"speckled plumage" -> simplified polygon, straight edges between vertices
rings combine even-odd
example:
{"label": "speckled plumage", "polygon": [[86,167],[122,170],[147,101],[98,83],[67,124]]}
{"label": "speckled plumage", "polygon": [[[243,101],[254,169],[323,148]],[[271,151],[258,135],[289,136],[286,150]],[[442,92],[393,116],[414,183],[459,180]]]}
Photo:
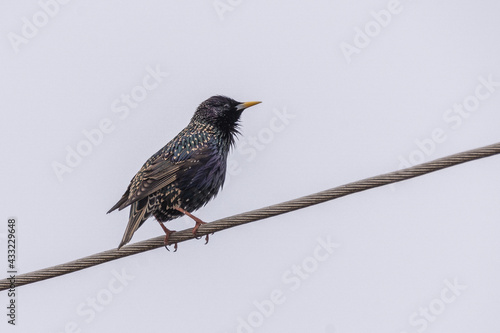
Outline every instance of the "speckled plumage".
{"label": "speckled plumage", "polygon": [[215,197],[223,185],[225,178],[227,156],[237,133],[239,119],[243,110],[260,102],[253,102],[241,103],[223,96],[214,96],[200,104],[187,127],[155,154],[150,157],[131,181],[124,195],[107,213],[117,209],[121,210],[130,205],[129,221],[119,248],[129,242],[135,232],[150,216],[154,216],[159,222],[165,222],[184,215],[177,208],[190,212],[199,209]]}

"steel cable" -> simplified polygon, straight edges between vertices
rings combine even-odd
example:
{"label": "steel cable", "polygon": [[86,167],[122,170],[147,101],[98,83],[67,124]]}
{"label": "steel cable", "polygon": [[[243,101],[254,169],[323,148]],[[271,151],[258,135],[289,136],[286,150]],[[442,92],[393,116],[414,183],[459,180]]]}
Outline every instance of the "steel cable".
{"label": "steel cable", "polygon": [[[321,203],[351,194],[417,177],[432,172],[474,160],[500,154],[500,143],[491,145],[452,155],[404,169],[368,178],[288,201],[221,219],[202,225],[198,230],[198,235],[202,236],[247,223],[268,218]],[[15,287],[21,286],[66,274],[124,257],[144,252],[164,246],[164,235],[125,246],[119,250],[108,250],[63,264],[15,276]],[[180,243],[194,238],[191,229],[186,229],[172,234],[169,240],[169,244]],[[0,291],[11,288],[11,281],[3,278],[0,282]]]}

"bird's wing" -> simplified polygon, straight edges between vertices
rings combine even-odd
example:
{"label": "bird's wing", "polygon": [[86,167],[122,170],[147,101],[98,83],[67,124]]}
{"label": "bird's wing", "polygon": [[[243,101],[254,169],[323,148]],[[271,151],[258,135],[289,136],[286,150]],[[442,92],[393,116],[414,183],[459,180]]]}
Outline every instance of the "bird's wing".
{"label": "bird's wing", "polygon": [[185,162],[174,163],[167,157],[159,156],[146,167],[137,174],[131,182],[130,190],[128,195],[128,199],[119,206],[120,210],[137,201],[143,198],[174,182],[177,178],[177,174]]}
{"label": "bird's wing", "polygon": [[198,163],[203,163],[203,161],[210,157],[210,149],[209,145],[204,145],[192,150],[188,153],[184,152],[178,156],[178,160],[172,162],[171,155],[160,154],[155,158],[144,166],[136,175],[132,180],[127,190],[120,200],[112,207],[108,213],[116,209],[121,210],[135,202],[144,198],[181,178],[183,173],[190,169]]}

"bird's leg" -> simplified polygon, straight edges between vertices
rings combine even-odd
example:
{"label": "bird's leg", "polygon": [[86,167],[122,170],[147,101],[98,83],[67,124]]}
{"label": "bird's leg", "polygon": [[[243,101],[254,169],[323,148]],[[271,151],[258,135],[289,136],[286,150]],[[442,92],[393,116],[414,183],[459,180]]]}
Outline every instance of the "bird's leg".
{"label": "bird's leg", "polygon": [[[202,220],[183,209],[179,207],[176,207],[175,209],[184,214],[188,216],[194,220],[196,224],[194,228],[193,229],[193,235],[196,236],[196,233],[198,229],[202,224],[206,224],[206,222],[202,221]],[[209,234],[207,234],[205,238],[206,242],[204,243],[207,244],[209,240]]]}
{"label": "bird's leg", "polygon": [[[159,223],[166,235],[164,241],[165,249],[166,247],[167,251],[171,251],[168,248],[168,241],[171,234],[175,232],[174,230],[170,230],[166,228],[162,222],[158,221]],[[177,243],[174,243],[174,252],[178,251],[177,250]]]}

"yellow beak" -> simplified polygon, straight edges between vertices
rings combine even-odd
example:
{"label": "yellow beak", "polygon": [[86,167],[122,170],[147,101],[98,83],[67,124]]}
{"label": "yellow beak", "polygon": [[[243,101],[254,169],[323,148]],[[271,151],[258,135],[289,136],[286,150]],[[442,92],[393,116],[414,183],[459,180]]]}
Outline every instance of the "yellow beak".
{"label": "yellow beak", "polygon": [[247,108],[255,105],[261,103],[261,101],[253,101],[249,102],[245,102],[238,105],[237,108],[239,110],[243,110]]}

